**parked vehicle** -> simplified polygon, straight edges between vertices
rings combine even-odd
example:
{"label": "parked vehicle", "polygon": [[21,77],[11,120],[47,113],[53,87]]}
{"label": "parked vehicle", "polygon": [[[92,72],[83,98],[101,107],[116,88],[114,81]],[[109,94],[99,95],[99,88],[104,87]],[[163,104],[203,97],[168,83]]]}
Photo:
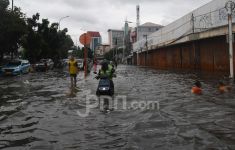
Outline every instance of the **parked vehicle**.
{"label": "parked vehicle", "polygon": [[14,61],[10,61],[7,65],[3,66],[2,71],[3,75],[16,75],[20,74],[29,73],[30,69],[30,64],[28,60],[12,60]]}
{"label": "parked vehicle", "polygon": [[38,64],[37,62],[35,65],[35,70],[38,71],[45,71],[53,69],[54,65],[54,62],[50,59],[41,59]]}
{"label": "parked vehicle", "polygon": [[85,69],[84,68],[84,64],[82,63],[84,63],[84,59],[76,59],[78,64],[78,68],[81,70]]}
{"label": "parked vehicle", "polygon": [[1,76],[3,72],[2,71],[2,66],[0,66],[0,76]]}
{"label": "parked vehicle", "polygon": [[[91,71],[93,66],[93,62],[89,59],[87,59],[86,63],[87,61],[87,73],[91,73],[89,72]],[[84,65],[85,61],[83,61],[83,70],[85,69],[85,65],[84,67],[85,63]]]}
{"label": "parked vehicle", "polygon": [[68,65],[69,61],[69,59],[63,59],[63,63],[65,66]]}
{"label": "parked vehicle", "polygon": [[63,59],[59,59],[61,60],[56,60],[58,61],[54,62],[54,68],[62,68],[66,66],[66,61],[65,63]]}

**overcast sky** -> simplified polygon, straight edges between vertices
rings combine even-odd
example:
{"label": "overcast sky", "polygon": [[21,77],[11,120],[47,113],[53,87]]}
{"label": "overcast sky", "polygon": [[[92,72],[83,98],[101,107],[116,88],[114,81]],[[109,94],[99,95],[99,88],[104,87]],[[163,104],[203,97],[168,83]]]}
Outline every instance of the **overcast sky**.
{"label": "overcast sky", "polygon": [[80,34],[86,31],[99,31],[102,37],[103,43],[108,43],[108,36],[107,29],[122,29],[125,20],[135,22],[129,25],[135,27],[136,23],[136,5],[139,4],[140,6],[140,20],[141,24],[147,22],[151,22],[163,25],[166,25],[188,13],[197,8],[207,3],[212,0],[14,0],[15,5],[21,8],[23,12],[25,12],[27,16],[31,16],[39,11],[41,18],[46,18],[53,22],[59,22],[59,19],[65,16],[69,16],[69,17],[61,21],[61,29],[67,27],[76,45],[76,36],[77,38],[77,44],[81,45],[80,44],[78,39],[79,39]]}

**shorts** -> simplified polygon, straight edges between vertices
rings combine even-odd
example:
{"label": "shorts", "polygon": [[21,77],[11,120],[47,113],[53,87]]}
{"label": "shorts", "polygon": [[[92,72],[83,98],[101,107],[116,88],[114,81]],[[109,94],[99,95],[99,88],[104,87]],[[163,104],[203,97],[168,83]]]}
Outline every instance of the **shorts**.
{"label": "shorts", "polygon": [[77,74],[70,74],[70,77],[72,77],[76,78],[77,76]]}

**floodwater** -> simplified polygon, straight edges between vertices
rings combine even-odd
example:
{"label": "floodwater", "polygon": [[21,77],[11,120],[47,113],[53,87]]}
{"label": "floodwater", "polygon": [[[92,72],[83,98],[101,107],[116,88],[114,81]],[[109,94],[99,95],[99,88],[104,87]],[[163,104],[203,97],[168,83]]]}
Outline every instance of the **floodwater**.
{"label": "floodwater", "polygon": [[[21,76],[0,78],[0,149],[9,150],[104,150],[108,149],[113,150],[228,150],[235,149],[235,85],[231,83],[234,87],[230,93],[220,94],[217,90],[218,82],[219,78],[211,76],[185,72],[179,72],[156,70],[145,68],[140,68],[133,66],[118,66],[117,73],[117,78],[114,79],[115,89],[115,97],[123,97],[127,103],[125,108],[124,100],[112,111],[105,113],[98,107],[90,108],[88,116],[82,116],[78,113],[86,113],[87,96],[95,94],[98,82],[94,79],[95,75],[93,73],[84,80],[82,72],[79,76],[78,81],[79,90],[72,95],[70,94],[69,81],[69,77],[65,71],[60,70],[56,70],[45,73],[33,73]],[[202,81],[203,91],[203,95],[194,95],[189,92],[196,78]],[[148,104],[153,104],[157,104],[147,108]]]}

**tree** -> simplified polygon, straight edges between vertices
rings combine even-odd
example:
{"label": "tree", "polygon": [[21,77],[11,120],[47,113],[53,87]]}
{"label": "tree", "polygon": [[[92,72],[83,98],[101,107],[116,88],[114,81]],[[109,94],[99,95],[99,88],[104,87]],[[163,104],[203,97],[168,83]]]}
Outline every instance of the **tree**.
{"label": "tree", "polygon": [[1,20],[0,25],[0,46],[1,44],[0,51],[0,61],[2,60],[4,52],[5,53],[9,53],[13,54],[18,52],[17,51],[22,41],[22,37],[25,35],[26,31],[26,25],[24,19],[25,15],[23,14],[19,8],[15,7],[13,11],[12,11],[8,9],[7,8],[9,4],[9,0],[1,0],[0,3],[0,16]]}
{"label": "tree", "polygon": [[[91,49],[90,48],[86,48],[87,52],[87,56],[88,58],[93,59],[93,54]],[[82,47],[81,54],[81,56],[79,57],[84,58],[84,47]]]}
{"label": "tree", "polygon": [[22,45],[24,48],[24,52],[23,52],[25,57],[31,61],[29,62],[35,62],[36,60],[36,58],[38,58],[41,52],[41,46],[43,42],[42,39],[41,35],[35,31],[38,26],[39,14],[39,13],[36,14],[31,17],[33,18],[27,18],[27,35],[24,37]]}
{"label": "tree", "polygon": [[0,61],[1,61],[5,53],[12,54],[17,53],[18,47],[22,46],[24,50],[23,52],[23,56],[28,59],[29,59],[32,64],[42,58],[51,58],[55,61],[61,58],[67,57],[67,51],[73,46],[73,42],[70,36],[67,35],[68,29],[66,28],[58,32],[58,23],[50,23],[48,19],[43,19],[39,23],[40,14],[38,13],[26,19],[25,15],[21,11],[19,8],[15,7],[13,11],[8,9],[9,4],[9,0],[0,0],[0,42]]}
{"label": "tree", "polygon": [[[122,59],[118,57],[120,57],[121,54],[122,56],[123,50],[124,49],[117,49],[117,50],[113,48],[114,49],[112,49],[108,52],[104,54],[104,58],[108,60],[112,60],[117,59],[120,61],[119,59]],[[117,51],[117,55],[116,57],[116,53]]]}
{"label": "tree", "polygon": [[26,37],[25,38],[23,46],[24,46],[25,50],[24,55],[32,62],[33,62],[37,61],[42,58],[52,58],[56,63],[59,59],[64,58],[68,57],[67,56],[67,51],[73,46],[73,42],[70,36],[68,34],[67,36],[68,29],[66,28],[60,31],[58,31],[58,23],[50,23],[48,19],[42,19],[42,21],[40,24],[39,20],[40,16],[38,13],[27,19],[28,29],[28,33]]}
{"label": "tree", "polygon": [[0,3],[0,10],[6,10],[10,3],[9,4],[9,0],[1,0]]}

